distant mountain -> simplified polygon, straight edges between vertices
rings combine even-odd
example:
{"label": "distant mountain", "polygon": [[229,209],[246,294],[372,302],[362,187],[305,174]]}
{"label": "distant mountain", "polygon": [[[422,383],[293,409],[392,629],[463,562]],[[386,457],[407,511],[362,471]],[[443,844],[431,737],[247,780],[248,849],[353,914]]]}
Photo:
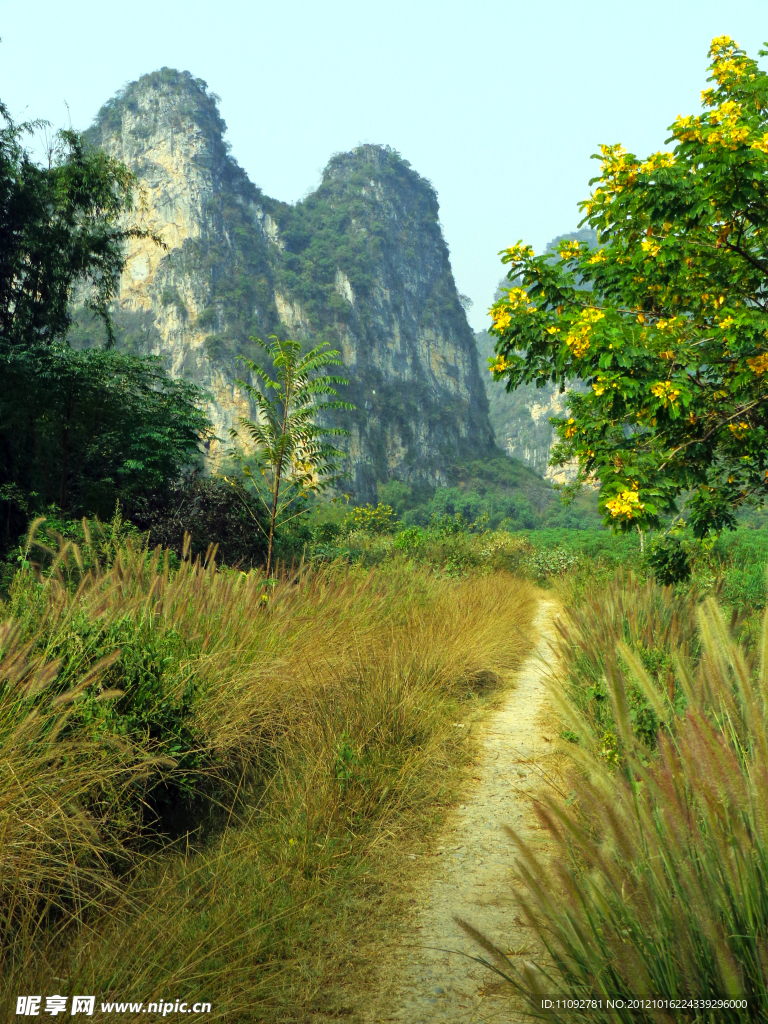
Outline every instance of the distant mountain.
{"label": "distant mountain", "polygon": [[[165,249],[145,240],[132,243],[115,313],[120,348],[159,355],[173,374],[195,381],[211,392],[210,412],[219,438],[227,441],[229,428],[253,411],[236,379],[244,373],[237,356],[257,356],[251,337],[280,332],[312,342],[326,340],[341,350],[350,385],[343,397],[358,406],[346,419],[354,491],[359,498],[373,499],[377,481],[390,479],[435,485],[448,482],[457,460],[483,457],[495,449],[473,335],[458,296],[438,218],[435,190],[389,147],[366,145],[331,158],[318,189],[293,207],[263,195],[231,157],[223,137],[225,126],[206,83],[188,73],[165,68],[131,83],[103,107],[88,134],[90,142],[124,161],[136,173],[144,191],[144,206],[133,219],[163,238]],[[82,314],[71,341],[82,346],[95,344],[102,329]],[[222,441],[211,444],[211,459],[221,458]]]}

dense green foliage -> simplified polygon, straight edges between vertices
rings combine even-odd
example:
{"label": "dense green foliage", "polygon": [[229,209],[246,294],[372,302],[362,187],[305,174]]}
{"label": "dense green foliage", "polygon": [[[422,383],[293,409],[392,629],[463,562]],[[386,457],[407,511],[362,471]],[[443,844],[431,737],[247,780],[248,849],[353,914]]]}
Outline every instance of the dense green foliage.
{"label": "dense green foliage", "polygon": [[81,136],[72,130],[58,132],[49,151],[49,167],[41,167],[32,160],[22,144],[23,137],[42,125],[42,121],[16,125],[0,102],[0,120],[6,122],[0,133],[0,337],[4,346],[27,347],[64,337],[71,321],[70,301],[74,286],[84,287],[86,305],[100,314],[110,329],[109,307],[125,262],[122,244],[127,237],[147,235],[137,228],[123,229],[118,224],[119,215],[132,207],[136,180],[120,162],[86,147]]}
{"label": "dense green foliage", "polygon": [[[137,530],[148,533],[148,546],[162,545],[181,558],[186,548],[192,559],[199,557],[204,561],[213,550],[218,563],[244,570],[261,567],[266,561],[269,522],[261,503],[254,500],[240,480],[202,475],[198,472],[187,472],[180,479],[171,481],[159,492],[135,497],[130,506],[130,521]],[[290,561],[301,557],[303,545],[299,530],[281,532],[278,537],[277,554],[280,559]]]}
{"label": "dense green foliage", "polygon": [[119,501],[129,509],[148,494],[157,497],[198,455],[198,447],[208,431],[208,420],[200,408],[203,392],[187,382],[171,379],[156,361],[110,350],[74,351],[65,339],[72,322],[72,301],[77,290],[84,307],[99,315],[106,326],[106,343],[113,337],[109,310],[125,260],[125,241],[132,236],[146,236],[146,232],[120,227],[120,217],[132,209],[136,180],[123,165],[86,145],[82,137],[73,131],[58,133],[46,168],[33,163],[21,140],[36,124],[14,125],[0,105],[7,126],[0,130],[0,478],[0,550],[12,548],[32,515],[54,505],[63,516],[110,515]]}
{"label": "dense green foliage", "polygon": [[404,525],[427,526],[435,516],[460,514],[470,525],[482,520],[491,529],[502,527],[511,530],[530,529],[556,526],[575,529],[591,529],[601,526],[596,507],[596,499],[588,492],[578,496],[574,501],[564,504],[550,485],[522,464],[496,452],[487,458],[459,462],[453,467],[454,483],[447,487],[429,487],[407,484],[393,480],[379,485],[378,494],[380,500],[391,505]]}
{"label": "dense green foliage", "polygon": [[516,384],[580,378],[590,390],[569,395],[571,417],[560,419],[555,463],[578,458],[582,478],[593,475],[599,482],[605,519],[621,529],[657,527],[663,516],[676,514],[680,498],[698,537],[736,523],[736,510],[747,503],[761,504],[768,491],[768,420],[765,281],[768,268],[768,75],[726,36],[712,41],[711,87],[703,92],[704,114],[678,118],[671,128],[675,151],[654,154],[643,162],[619,146],[604,146],[598,186],[583,206],[588,224],[599,232],[600,249],[577,242],[561,243],[559,262],[518,243],[503,254],[512,287],[493,309],[498,356],[494,377]]}
{"label": "dense green foliage", "polygon": [[75,352],[63,343],[50,346],[0,352],[0,485],[5,503],[5,544],[14,539],[19,530],[12,509],[23,511],[53,504],[75,516],[91,513],[108,517],[118,500],[130,507],[138,495],[158,493],[197,452],[200,436],[207,426],[207,418],[198,408],[199,390],[184,381],[170,379],[155,362],[110,351]]}

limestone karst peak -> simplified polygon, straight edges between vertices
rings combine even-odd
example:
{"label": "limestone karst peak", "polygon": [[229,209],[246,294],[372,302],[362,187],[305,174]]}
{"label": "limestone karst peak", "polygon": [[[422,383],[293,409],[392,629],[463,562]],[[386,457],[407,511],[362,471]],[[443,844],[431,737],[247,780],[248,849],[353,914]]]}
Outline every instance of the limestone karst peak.
{"label": "limestone karst peak", "polygon": [[209,91],[205,81],[188,72],[165,67],[127,84],[99,110],[90,132],[93,141],[102,144],[111,136],[134,137],[137,143],[162,130],[184,132],[194,128],[204,132],[212,144],[227,149],[222,139],[227,127],[218,110],[218,97]]}
{"label": "limestone karst peak", "polygon": [[438,217],[435,188],[390,147],[366,144],[331,157],[318,188],[298,204],[288,204],[262,195],[229,155],[216,96],[192,74],[165,68],[128,85],[102,108],[88,137],[127,164],[139,179],[147,205],[136,214],[165,241],[165,250],[141,240],[132,245],[116,313],[121,345],[160,356],[172,372],[203,385],[211,396],[210,412],[220,443],[211,447],[212,458],[224,451],[229,430],[252,411],[236,380],[245,372],[237,357],[259,355],[253,339],[281,332],[309,342],[325,339],[341,351],[349,384],[345,397],[358,407],[347,418],[352,491],[367,500],[375,497],[377,482],[391,477],[434,484],[447,481],[457,459],[491,452],[493,441],[473,336],[460,303]]}

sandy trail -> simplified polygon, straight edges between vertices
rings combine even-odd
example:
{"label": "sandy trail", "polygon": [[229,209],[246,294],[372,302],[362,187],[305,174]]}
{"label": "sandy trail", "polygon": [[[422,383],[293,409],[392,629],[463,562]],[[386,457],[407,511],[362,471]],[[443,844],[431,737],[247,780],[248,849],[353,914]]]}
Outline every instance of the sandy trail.
{"label": "sandy trail", "polygon": [[526,1019],[514,1010],[508,985],[490,971],[460,955],[440,952],[447,949],[478,955],[479,949],[454,921],[455,915],[463,918],[511,954],[528,958],[537,948],[532,935],[517,917],[512,897],[514,885],[513,847],[503,827],[509,824],[531,841],[540,841],[529,795],[541,787],[556,746],[556,731],[546,708],[545,677],[551,666],[556,604],[546,599],[540,603],[534,626],[537,636],[536,647],[519,671],[501,709],[489,716],[480,738],[481,751],[472,775],[478,780],[440,834],[435,856],[428,859],[409,932],[418,938],[393,953],[388,991],[373,1020],[427,1024],[472,1024],[482,1022],[508,1024]]}

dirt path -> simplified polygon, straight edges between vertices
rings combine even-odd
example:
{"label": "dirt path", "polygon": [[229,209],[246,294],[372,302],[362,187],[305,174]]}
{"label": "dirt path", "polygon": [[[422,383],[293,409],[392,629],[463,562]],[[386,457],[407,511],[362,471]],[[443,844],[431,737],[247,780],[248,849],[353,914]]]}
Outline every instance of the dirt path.
{"label": "dirt path", "polygon": [[389,991],[374,1020],[426,1024],[468,1024],[478,1023],[509,1024],[525,1019],[512,1008],[509,987],[490,971],[460,955],[440,952],[447,949],[477,955],[479,949],[453,920],[458,915],[513,955],[530,956],[536,949],[528,930],[518,919],[513,905],[513,847],[502,826],[508,823],[531,840],[537,840],[535,821],[531,812],[529,794],[538,787],[556,748],[554,727],[547,721],[544,680],[552,659],[550,644],[554,637],[555,603],[546,599],[541,602],[534,625],[538,638],[536,648],[521,668],[502,708],[489,717],[481,737],[481,752],[473,773],[478,781],[446,825],[430,865],[425,865],[423,894],[418,896],[409,932],[418,937],[413,945],[402,947],[394,954]]}

